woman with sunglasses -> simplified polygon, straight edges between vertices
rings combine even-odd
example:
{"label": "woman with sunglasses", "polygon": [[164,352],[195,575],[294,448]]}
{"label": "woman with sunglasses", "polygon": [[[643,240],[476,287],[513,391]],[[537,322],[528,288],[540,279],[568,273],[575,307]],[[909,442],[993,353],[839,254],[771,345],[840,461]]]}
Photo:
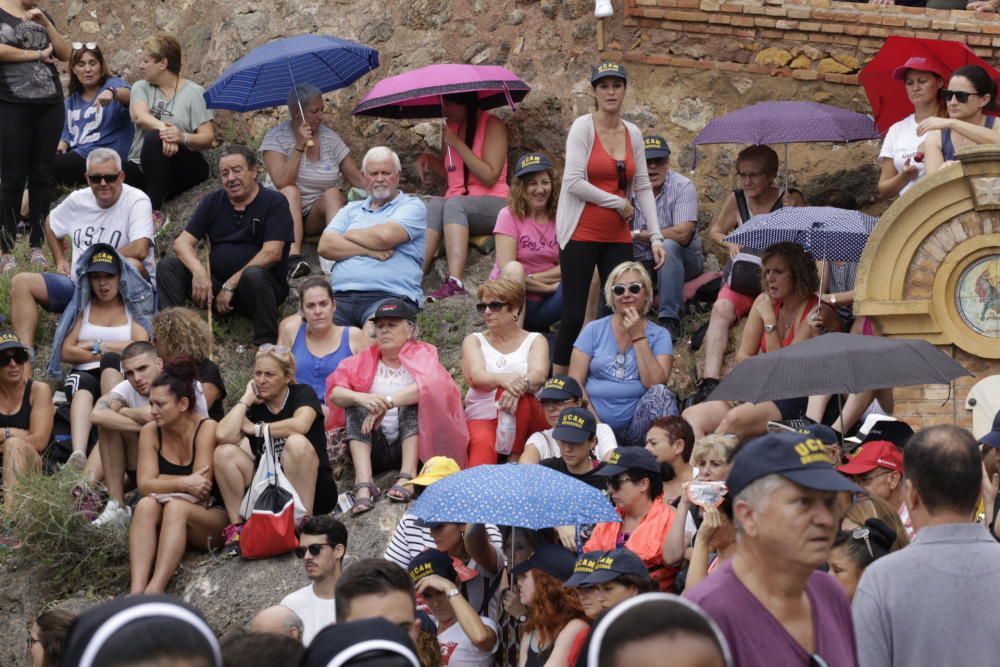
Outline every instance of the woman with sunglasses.
{"label": "woman with sunglasses", "polygon": [[219,546],[227,515],[218,502],[213,477],[212,459],[216,443],[216,422],[195,412],[197,367],[192,358],[173,359],[150,386],[149,404],[152,421],[144,426],[139,434],[137,483],[140,499],[133,513],[129,536],[131,594],[162,594],[188,547],[204,551]]}
{"label": "woman with sunglasses", "polygon": [[462,371],[469,388],[465,402],[465,412],[470,436],[468,466],[498,463],[497,430],[501,411],[513,416],[516,424],[512,447],[508,455],[508,461],[517,462],[529,434],[544,429],[548,423],[540,404],[533,394],[544,384],[549,368],[549,351],[546,339],[539,333],[525,331],[522,326],[525,289],[519,282],[506,278],[484,282],[477,291],[477,311],[481,314],[488,330],[469,334],[463,342]]}
{"label": "woman with sunglasses", "polygon": [[61,84],[56,62],[68,60],[71,53],[70,44],[56,28],[50,15],[38,7],[38,0],[0,0],[0,254],[0,272],[12,271],[16,263],[12,253],[25,184],[29,190],[29,210],[28,223],[31,264],[47,265],[42,248],[43,224],[51,203],[53,184],[53,163],[65,117]]}
{"label": "woman with sunglasses", "polygon": [[849,530],[842,530],[838,532],[828,557],[829,572],[839,581],[850,599],[852,599],[860,579],[866,568],[876,560],[894,551],[893,545],[896,539],[896,531],[878,519],[867,519],[863,526]]}
{"label": "woman with sunglasses", "polygon": [[649,321],[644,317],[652,305],[652,282],[642,263],[631,261],[615,266],[605,282],[604,295],[614,314],[588,323],[575,342],[568,374],[582,385],[593,409],[600,420],[612,427],[619,446],[644,446],[645,435],[654,419],[679,413],[675,395],[665,384],[669,379],[673,362],[671,337],[666,329]]}
{"label": "woman with sunglasses", "polygon": [[621,116],[627,88],[627,75],[624,66],[613,62],[602,62],[592,70],[591,84],[597,107],[595,112],[581,116],[573,123],[567,138],[564,174],[556,217],[557,238],[560,246],[560,264],[562,268],[563,308],[553,358],[555,372],[566,373],[570,362],[574,344],[583,325],[594,271],[598,271],[602,284],[608,282],[612,269],[632,259],[631,221],[633,216],[631,197],[635,195],[648,227],[655,268],[660,268],[665,257],[651,186],[646,168],[643,137],[638,127]]}
{"label": "woman with sunglasses", "polygon": [[466,292],[462,279],[467,258],[469,235],[492,234],[499,213],[504,206],[508,195],[507,168],[508,132],[502,120],[480,109],[478,93],[462,93],[442,96],[442,111],[445,121],[442,131],[443,157],[438,157],[426,152],[417,157],[415,166],[419,177],[425,182],[431,173],[447,180],[447,188],[443,197],[431,197],[427,202],[427,225],[423,272],[427,275],[436,256],[443,235],[448,274],[443,284],[427,296],[431,300],[441,300]]}
{"label": "woman with sunglasses", "polygon": [[886,134],[879,156],[881,170],[877,188],[879,197],[883,199],[890,199],[902,194],[924,175],[926,163],[914,159],[925,139],[917,133],[918,124],[929,118],[947,116],[946,106],[939,94],[949,76],[949,70],[932,57],[916,56],[909,59],[893,72],[893,78],[903,83],[906,96],[915,111],[891,126]]}
{"label": "woman with sunglasses", "polygon": [[322,405],[314,390],[308,385],[295,383],[295,360],[289,348],[265,344],[256,353],[252,377],[240,399],[219,423],[218,432],[219,444],[213,458],[218,484],[229,522],[224,531],[225,543],[222,554],[231,556],[239,554],[239,537],[244,520],[240,513],[242,500],[263,455],[265,446],[262,430],[264,424],[270,425],[270,434],[283,471],[304,506],[306,515],[328,514],[337,504],[337,490],[327,452]]}
{"label": "woman with sunglasses", "polygon": [[136,183],[136,176],[141,176],[138,166],[126,162],[135,132],[129,110],[131,96],[130,85],[122,79],[111,75],[100,47],[94,42],[74,42],[69,62],[69,94],[65,101],[66,119],[54,164],[56,182],[69,188],[86,184],[86,156],[96,148],[110,148],[120,155],[128,183]]}
{"label": "woman with sunglasses", "polygon": [[154,218],[160,227],[165,219],[160,211],[166,198],[180,193],[209,178],[209,164],[202,153],[212,147],[214,140],[213,113],[206,107],[203,87],[181,76],[181,47],[176,37],[159,32],[145,41],[138,69],[143,78],[133,85],[130,109],[132,120],[138,127],[128,160],[140,166],[145,192],[149,195],[154,211]]}
{"label": "woman with sunglasses", "polygon": [[917,125],[917,134],[925,139],[923,146],[927,174],[933,173],[954,160],[957,149],[983,144],[1000,144],[1000,126],[996,127],[996,117],[985,113],[994,111],[997,107],[997,84],[984,69],[976,65],[968,65],[953,71],[947,89],[940,89],[939,94],[947,106],[948,118],[929,117]]}
{"label": "woman with sunglasses", "polygon": [[14,487],[18,478],[29,473],[41,471],[41,454],[49,444],[54,415],[51,390],[46,383],[33,381],[26,366],[29,359],[28,350],[13,331],[0,332],[0,465],[3,469],[3,488],[9,490]]}

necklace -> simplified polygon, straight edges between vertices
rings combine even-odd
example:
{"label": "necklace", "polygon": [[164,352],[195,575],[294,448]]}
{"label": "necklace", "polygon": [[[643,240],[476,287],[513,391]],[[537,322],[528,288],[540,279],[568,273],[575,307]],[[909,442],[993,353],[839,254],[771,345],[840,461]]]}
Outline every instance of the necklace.
{"label": "necklace", "polygon": [[273,409],[268,401],[265,401],[265,404],[268,410],[273,414],[277,414],[281,413],[284,409],[286,405],[288,398],[290,394],[290,388],[286,387],[286,390],[281,402],[281,404],[277,410]]}

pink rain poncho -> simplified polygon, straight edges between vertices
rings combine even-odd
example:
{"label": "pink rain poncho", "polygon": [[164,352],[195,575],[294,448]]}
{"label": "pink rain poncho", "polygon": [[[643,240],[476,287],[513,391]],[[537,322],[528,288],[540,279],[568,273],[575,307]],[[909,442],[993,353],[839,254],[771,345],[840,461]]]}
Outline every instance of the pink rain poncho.
{"label": "pink rain poncho", "polygon": [[[409,341],[400,349],[399,358],[409,374],[413,377],[419,388],[418,421],[420,460],[426,461],[433,456],[446,456],[452,458],[462,467],[466,466],[469,437],[460,392],[452,377],[440,363],[436,347],[426,342]],[[360,392],[368,392],[372,385],[381,353],[377,346],[371,346],[341,361],[334,372],[326,380],[326,401],[329,408],[326,424],[326,431],[342,426],[346,421],[344,409],[337,407],[330,399],[331,390],[337,386]]]}

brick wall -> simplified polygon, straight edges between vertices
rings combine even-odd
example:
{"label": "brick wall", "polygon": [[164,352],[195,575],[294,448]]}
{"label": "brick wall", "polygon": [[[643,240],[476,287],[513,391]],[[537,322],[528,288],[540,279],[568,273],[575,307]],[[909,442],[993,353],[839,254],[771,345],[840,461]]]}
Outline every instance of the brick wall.
{"label": "brick wall", "polygon": [[638,28],[636,39],[625,54],[626,60],[657,65],[744,72],[857,86],[857,72],[875,54],[889,35],[962,41],[984,59],[1000,57],[1000,17],[996,14],[839,2],[828,0],[626,0],[625,26]]}

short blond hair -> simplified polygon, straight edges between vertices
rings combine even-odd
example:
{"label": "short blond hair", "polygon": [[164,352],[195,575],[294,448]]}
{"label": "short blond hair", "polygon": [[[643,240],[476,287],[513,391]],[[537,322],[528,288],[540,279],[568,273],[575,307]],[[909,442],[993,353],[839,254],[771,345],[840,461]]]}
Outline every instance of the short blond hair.
{"label": "short blond hair", "polygon": [[627,272],[633,271],[639,274],[639,280],[643,285],[646,296],[646,304],[644,308],[640,309],[640,315],[652,309],[653,299],[653,290],[651,278],[645,267],[641,262],[633,261],[628,261],[618,265],[612,270],[607,279],[604,286],[604,298],[610,309],[614,312],[613,286],[620,276]]}
{"label": "short blond hair", "polygon": [[267,349],[258,349],[255,356],[255,368],[256,362],[264,358],[269,358],[273,360],[278,364],[290,385],[295,383],[295,359],[291,350],[279,352],[277,347],[272,346]]}
{"label": "short blond hair", "polygon": [[500,278],[495,280],[488,280],[481,284],[477,291],[477,299],[482,300],[489,295],[510,305],[517,308],[520,311],[523,307],[525,296],[525,288],[521,283],[507,278]]}
{"label": "short blond hair", "polygon": [[736,435],[729,433],[713,433],[704,436],[696,441],[692,450],[691,462],[703,461],[708,458],[716,458],[727,462],[731,462],[740,444],[740,440]]}

